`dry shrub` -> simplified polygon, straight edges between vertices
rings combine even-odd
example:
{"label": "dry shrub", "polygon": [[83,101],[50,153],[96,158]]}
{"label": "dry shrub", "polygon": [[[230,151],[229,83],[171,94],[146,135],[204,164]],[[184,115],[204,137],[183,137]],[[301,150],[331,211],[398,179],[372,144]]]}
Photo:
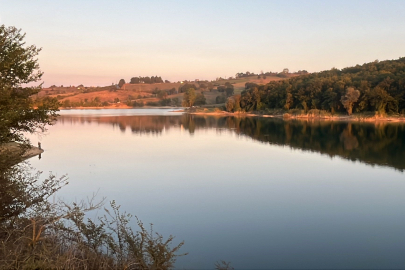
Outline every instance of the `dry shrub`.
{"label": "dry shrub", "polygon": [[57,178],[51,174],[48,179],[39,182],[39,172],[32,175],[26,167],[18,165],[1,171],[0,202],[3,210],[0,220],[0,269],[173,269],[178,253],[183,244],[173,245],[173,235],[166,239],[159,234],[154,232],[152,226],[147,230],[141,221],[137,220],[139,230],[135,231],[129,226],[131,215],[120,212],[120,207],[113,201],[108,208],[104,208],[105,214],[96,220],[85,218],[88,212],[101,208],[104,203],[103,199],[97,202],[94,195],[85,201],[69,204],[62,201],[52,202],[48,199],[67,182],[65,177]]}

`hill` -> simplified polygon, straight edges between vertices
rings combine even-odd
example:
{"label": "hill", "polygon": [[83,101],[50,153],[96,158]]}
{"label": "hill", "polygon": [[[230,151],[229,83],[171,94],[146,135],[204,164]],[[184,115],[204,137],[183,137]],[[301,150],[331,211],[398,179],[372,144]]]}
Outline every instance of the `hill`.
{"label": "hill", "polygon": [[[217,97],[225,95],[219,88],[227,83],[233,84],[234,90],[234,94],[239,94],[245,90],[245,84],[249,83],[264,84],[285,79],[278,76],[265,76],[265,78],[258,78],[258,75],[254,75],[232,79],[220,79],[212,82],[206,81],[191,81],[171,83],[156,83],[150,84],[142,83],[132,84],[128,83],[124,84],[120,88],[116,85],[100,87],[82,86],[84,85],[63,87],[64,86],[54,86],[42,89],[34,98],[41,99],[48,97],[57,98],[62,107],[100,107],[121,108],[137,106],[161,106],[165,105],[180,106],[183,98],[182,87],[187,84],[191,85],[196,88],[197,93],[204,93],[207,105],[217,104]],[[162,91],[166,92],[166,95],[158,95]],[[286,77],[296,76],[297,75],[291,74]]]}

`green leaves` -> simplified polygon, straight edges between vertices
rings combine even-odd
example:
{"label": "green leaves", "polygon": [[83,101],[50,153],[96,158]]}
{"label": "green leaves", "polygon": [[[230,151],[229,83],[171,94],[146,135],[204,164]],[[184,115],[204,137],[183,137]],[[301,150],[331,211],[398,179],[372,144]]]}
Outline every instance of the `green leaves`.
{"label": "green leaves", "polygon": [[[323,109],[332,112],[344,112],[345,110],[350,113],[354,109],[358,112],[366,112],[364,111],[378,112],[379,114],[405,112],[405,58],[398,58],[400,59],[367,63],[363,65],[359,65],[341,70],[333,69],[326,71],[293,77],[287,80],[273,81],[265,85],[246,84],[246,91],[242,92],[241,103],[242,110],[249,111],[263,109],[283,109],[287,110],[296,109],[303,109],[306,111],[313,109]],[[349,87],[359,90],[359,96],[356,100],[346,96],[346,91]],[[255,95],[256,88],[258,89],[259,95]],[[260,97],[259,103],[257,97]]]}
{"label": "green leaves", "polygon": [[183,100],[182,105],[185,107],[192,107],[195,101],[197,96],[194,88],[190,88],[186,89],[183,96]]}
{"label": "green leaves", "polygon": [[24,138],[23,133],[28,132],[43,131],[46,125],[50,124],[55,119],[59,104],[55,99],[48,98],[40,101],[35,108],[32,97],[37,94],[41,88],[41,84],[37,86],[29,86],[26,84],[31,84],[39,81],[44,73],[40,71],[37,56],[41,49],[33,45],[27,47],[24,41],[25,35],[21,33],[21,30],[14,27],[6,27],[2,24],[0,27],[0,144],[13,141],[18,142],[28,143],[28,140]]}

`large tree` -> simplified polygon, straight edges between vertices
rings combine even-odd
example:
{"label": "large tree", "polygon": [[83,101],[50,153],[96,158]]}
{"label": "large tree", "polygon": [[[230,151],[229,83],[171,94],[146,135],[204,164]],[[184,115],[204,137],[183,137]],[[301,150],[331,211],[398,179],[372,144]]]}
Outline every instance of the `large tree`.
{"label": "large tree", "polygon": [[120,79],[119,83],[118,84],[118,85],[120,88],[126,83],[124,79]]}
{"label": "large tree", "polygon": [[196,99],[196,95],[195,90],[194,88],[188,88],[184,93],[182,105],[185,107],[191,107],[193,106]]}
{"label": "large tree", "polygon": [[351,115],[352,113],[353,106],[358,100],[360,96],[360,91],[353,88],[354,87],[349,87],[348,89],[347,87],[346,93],[345,95],[341,97],[341,102],[346,109],[348,113],[348,115]]}
{"label": "large tree", "polygon": [[0,29],[0,144],[14,141],[17,142],[28,142],[23,135],[26,132],[32,133],[39,130],[43,131],[46,125],[51,123],[57,115],[58,103],[56,99],[46,98],[34,104],[33,96],[39,93],[42,84],[35,85],[41,78],[43,74],[39,67],[37,56],[41,49],[33,45],[28,46],[24,41],[25,34],[21,33],[21,30],[14,27],[7,27],[1,24]]}

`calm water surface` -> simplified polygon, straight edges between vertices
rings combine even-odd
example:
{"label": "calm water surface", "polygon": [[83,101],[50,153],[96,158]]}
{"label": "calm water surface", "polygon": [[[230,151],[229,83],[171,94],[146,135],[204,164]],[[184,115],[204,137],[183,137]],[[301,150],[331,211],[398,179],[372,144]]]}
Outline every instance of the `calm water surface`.
{"label": "calm water surface", "polygon": [[405,126],[393,124],[361,124],[283,121],[278,119],[193,116],[161,110],[79,110],[63,111],[57,124],[51,127],[46,136],[30,138],[34,144],[40,140],[45,151],[41,160],[31,158],[31,165],[45,172],[51,171],[59,175],[68,174],[71,183],[58,194],[69,201],[82,199],[98,191],[98,195],[121,204],[123,209],[136,215],[145,223],[153,223],[156,230],[166,236],[173,234],[178,241],[185,240],[182,251],[190,254],[177,260],[177,268],[212,269],[217,260],[231,261],[235,269],[293,268],[297,269],[320,268],[405,268]]}

